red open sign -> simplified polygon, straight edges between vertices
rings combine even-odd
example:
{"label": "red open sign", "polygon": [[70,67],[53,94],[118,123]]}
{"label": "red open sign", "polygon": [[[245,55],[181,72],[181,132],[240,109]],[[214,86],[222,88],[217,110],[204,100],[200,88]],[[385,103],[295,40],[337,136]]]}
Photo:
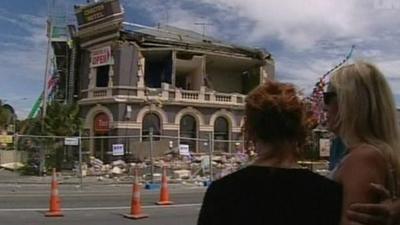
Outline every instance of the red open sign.
{"label": "red open sign", "polygon": [[109,117],[104,113],[100,113],[98,114],[97,114],[94,120],[94,131],[97,133],[105,133],[109,131],[110,130],[109,125],[109,121],[110,123]]}
{"label": "red open sign", "polygon": [[97,49],[91,52],[91,66],[98,66],[107,65],[110,63],[111,57],[111,49],[109,46],[103,48]]}

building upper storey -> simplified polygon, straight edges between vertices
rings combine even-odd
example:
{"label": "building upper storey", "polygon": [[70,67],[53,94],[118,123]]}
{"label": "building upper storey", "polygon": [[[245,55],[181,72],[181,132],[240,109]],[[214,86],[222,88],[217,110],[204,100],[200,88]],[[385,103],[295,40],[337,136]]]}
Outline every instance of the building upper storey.
{"label": "building upper storey", "polygon": [[152,99],[170,104],[183,104],[196,105],[209,104],[219,106],[223,105],[243,107],[245,95],[251,90],[265,80],[274,78],[274,61],[271,54],[263,50],[243,47],[225,43],[191,31],[169,26],[148,27],[123,22],[123,11],[118,0],[105,0],[75,8],[78,21],[78,31],[75,39],[80,45],[80,83],[81,97],[80,104],[90,104],[94,102],[125,101],[132,102]]}

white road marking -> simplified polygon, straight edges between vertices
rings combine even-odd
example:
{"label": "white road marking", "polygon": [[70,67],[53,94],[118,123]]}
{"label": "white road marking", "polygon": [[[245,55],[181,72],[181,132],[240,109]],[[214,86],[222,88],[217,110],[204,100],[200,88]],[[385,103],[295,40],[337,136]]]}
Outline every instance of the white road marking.
{"label": "white road marking", "polygon": [[[122,206],[120,207],[89,207],[69,208],[62,208],[62,211],[86,211],[105,210],[113,210],[130,209],[130,207]],[[197,207],[201,206],[201,203],[194,203],[190,204],[180,204],[174,205],[160,206],[152,205],[142,206],[142,208],[147,209],[168,208],[176,208],[193,207]],[[47,208],[21,208],[17,209],[0,209],[0,212],[23,212],[42,211],[46,211],[49,209]]]}
{"label": "white road marking", "polygon": [[[62,197],[86,197],[107,196],[111,196],[109,197],[118,196],[130,196],[132,195],[131,191],[118,192],[112,191],[96,192],[92,191],[72,192],[67,192],[59,191],[59,196]],[[1,193],[0,191],[0,198],[12,198],[23,197],[21,198],[30,197],[45,197],[50,196],[50,192],[45,191],[47,192],[43,193],[31,192],[19,192]],[[176,195],[195,194],[199,193],[201,194],[204,192],[194,191],[170,191],[170,194]],[[155,196],[159,195],[159,191],[141,191],[141,195],[144,196],[150,196],[155,195]]]}

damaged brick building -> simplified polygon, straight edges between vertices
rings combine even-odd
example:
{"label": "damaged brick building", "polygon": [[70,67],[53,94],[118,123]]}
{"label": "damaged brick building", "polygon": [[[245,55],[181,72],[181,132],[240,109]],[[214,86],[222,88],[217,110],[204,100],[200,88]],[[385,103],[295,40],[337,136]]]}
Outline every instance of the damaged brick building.
{"label": "damaged brick building", "polygon": [[[265,51],[228,44],[194,32],[170,26],[160,26],[152,28],[143,26],[137,26],[124,22],[124,13],[118,0],[105,0],[75,7],[78,24],[78,29],[73,40],[78,44],[79,54],[78,71],[80,95],[78,101],[84,121],[84,135],[89,136],[139,136],[138,142],[147,140],[150,130],[156,135],[179,137],[173,144],[183,143],[188,144],[190,152],[205,152],[204,146],[194,139],[199,138],[207,138],[210,133],[215,140],[236,140],[240,139],[241,125],[243,121],[244,101],[247,93],[268,78],[274,78],[274,61],[271,55]],[[117,139],[91,139],[85,147],[88,152],[98,158],[106,160],[110,153],[110,146]],[[234,150],[234,143],[222,142],[215,144],[215,151],[228,152]],[[134,149],[131,144],[126,150],[134,154]],[[182,138],[194,138],[189,140]]]}

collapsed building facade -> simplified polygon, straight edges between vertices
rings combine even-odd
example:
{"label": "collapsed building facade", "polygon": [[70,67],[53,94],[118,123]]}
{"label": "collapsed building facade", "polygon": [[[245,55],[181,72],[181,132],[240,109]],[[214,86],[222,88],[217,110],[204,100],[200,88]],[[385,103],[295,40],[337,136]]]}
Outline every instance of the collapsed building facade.
{"label": "collapsed building facade", "polygon": [[[235,144],[227,141],[240,139],[246,94],[266,79],[274,79],[274,61],[269,53],[261,50],[241,47],[221,42],[197,33],[169,26],[160,26],[153,28],[133,26],[123,21],[124,13],[118,0],[105,0],[75,7],[78,27],[74,40],[79,51],[79,59],[77,63],[77,76],[79,80],[79,103],[84,121],[84,135],[92,137],[99,136],[138,136],[132,142],[146,142],[151,131],[155,135],[178,137],[172,145],[187,144],[191,152],[200,152],[209,151],[196,138],[206,139],[210,134],[216,140],[223,140],[214,146],[215,151],[232,152]],[[111,160],[111,145],[122,141],[117,139],[92,138],[84,147],[89,154],[106,161]],[[134,143],[124,143],[126,152],[137,154]],[[155,142],[163,140],[154,138]]]}

